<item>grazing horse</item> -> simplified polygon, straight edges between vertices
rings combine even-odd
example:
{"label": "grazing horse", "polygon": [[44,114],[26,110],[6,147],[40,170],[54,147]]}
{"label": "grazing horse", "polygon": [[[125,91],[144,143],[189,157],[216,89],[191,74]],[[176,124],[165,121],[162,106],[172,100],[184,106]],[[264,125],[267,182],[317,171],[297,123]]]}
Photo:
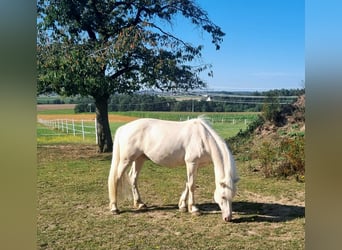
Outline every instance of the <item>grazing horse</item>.
{"label": "grazing horse", "polygon": [[[129,182],[133,197],[135,207],[139,209],[147,206],[142,202],[137,185],[137,178],[145,160],[148,159],[159,165],[171,167],[186,165],[187,173],[187,180],[185,188],[180,198],[178,206],[181,211],[186,211],[197,214],[201,213],[195,204],[194,194],[195,188],[194,183],[198,167],[213,163],[215,176],[215,186],[214,199],[221,209],[222,213],[222,219],[228,222],[232,220],[232,200],[236,191],[236,184],[238,178],[233,157],[225,142],[218,135],[202,118],[198,118],[179,122],[145,118],[133,121],[122,126],[117,129],[114,140],[112,161],[108,179],[108,184],[110,204],[110,209],[114,215],[119,213],[117,205],[118,189],[124,186],[122,182]],[[128,180],[123,178],[126,173],[129,166],[131,166],[128,176]]]}

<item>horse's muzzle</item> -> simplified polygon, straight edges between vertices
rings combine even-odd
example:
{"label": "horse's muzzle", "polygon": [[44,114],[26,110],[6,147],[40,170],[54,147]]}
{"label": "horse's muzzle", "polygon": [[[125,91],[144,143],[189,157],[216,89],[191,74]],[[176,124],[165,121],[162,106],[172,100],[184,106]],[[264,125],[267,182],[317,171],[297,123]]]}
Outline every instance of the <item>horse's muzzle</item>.
{"label": "horse's muzzle", "polygon": [[224,218],[225,223],[226,222],[228,222],[232,221],[232,216],[230,215]]}

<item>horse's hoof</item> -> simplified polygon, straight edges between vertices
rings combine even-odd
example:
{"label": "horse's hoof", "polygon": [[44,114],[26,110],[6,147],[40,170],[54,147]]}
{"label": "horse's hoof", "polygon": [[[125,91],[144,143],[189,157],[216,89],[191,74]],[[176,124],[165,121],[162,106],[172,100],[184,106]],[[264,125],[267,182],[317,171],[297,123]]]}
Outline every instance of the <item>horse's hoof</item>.
{"label": "horse's hoof", "polygon": [[146,204],[141,203],[141,205],[140,203],[137,207],[137,210],[142,210],[147,209],[147,208]]}
{"label": "horse's hoof", "polygon": [[121,212],[120,211],[116,209],[117,210],[111,210],[111,211],[113,215],[117,215]]}
{"label": "horse's hoof", "polygon": [[180,206],[179,211],[185,213],[183,212],[187,212],[187,208],[185,207],[181,207]]}
{"label": "horse's hoof", "polygon": [[197,210],[190,213],[195,216],[200,216],[202,214],[200,210]]}

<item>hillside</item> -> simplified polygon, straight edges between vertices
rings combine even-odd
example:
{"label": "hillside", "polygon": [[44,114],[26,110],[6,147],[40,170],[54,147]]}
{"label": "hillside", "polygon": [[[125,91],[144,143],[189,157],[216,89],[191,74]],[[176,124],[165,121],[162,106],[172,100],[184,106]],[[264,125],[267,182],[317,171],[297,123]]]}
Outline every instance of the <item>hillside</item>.
{"label": "hillside", "polygon": [[275,114],[275,121],[265,121],[265,123],[258,127],[255,131],[255,135],[257,139],[265,139],[265,137],[279,135],[287,136],[296,133],[300,133],[305,132],[305,95],[303,95],[298,98],[296,102],[292,104],[284,106],[280,111]]}
{"label": "hillside", "polygon": [[245,131],[241,132],[235,137],[228,140],[230,146],[239,159],[250,162],[249,167],[251,171],[260,173],[266,177],[282,177],[287,178],[293,176],[299,181],[304,181],[305,167],[304,151],[305,131],[305,95],[302,95],[292,104],[284,106],[272,114],[271,119],[266,119],[264,112],[259,120],[254,123]]}

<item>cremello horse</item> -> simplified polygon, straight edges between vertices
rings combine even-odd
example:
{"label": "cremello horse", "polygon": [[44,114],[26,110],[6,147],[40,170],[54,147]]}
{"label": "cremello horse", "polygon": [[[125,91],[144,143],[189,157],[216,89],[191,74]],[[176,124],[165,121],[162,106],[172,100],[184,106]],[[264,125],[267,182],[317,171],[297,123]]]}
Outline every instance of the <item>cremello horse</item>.
{"label": "cremello horse", "polygon": [[139,119],[122,126],[117,129],[114,140],[112,161],[108,181],[110,208],[113,214],[118,214],[117,201],[119,187],[124,186],[122,183],[125,179],[123,177],[130,165],[131,169],[128,175],[133,195],[134,206],[139,209],[146,206],[142,201],[137,186],[137,178],[145,160],[149,159],[157,164],[170,167],[186,165],[187,173],[187,180],[185,189],[180,198],[178,206],[180,210],[195,213],[200,213],[199,209],[195,205],[194,193],[195,189],[194,183],[198,167],[208,164],[212,162],[214,166],[216,188],[214,194],[214,200],[221,207],[223,221],[231,221],[232,217],[232,200],[236,191],[235,185],[238,180],[234,160],[232,155],[226,144],[208,124],[201,118],[180,122],[152,119]]}

